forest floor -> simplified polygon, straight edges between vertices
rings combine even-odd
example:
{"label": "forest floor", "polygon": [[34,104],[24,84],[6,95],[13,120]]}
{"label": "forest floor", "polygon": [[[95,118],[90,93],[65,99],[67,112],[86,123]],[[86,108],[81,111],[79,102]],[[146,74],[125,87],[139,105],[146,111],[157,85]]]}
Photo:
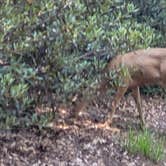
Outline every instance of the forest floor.
{"label": "forest floor", "polygon": [[[114,117],[113,126],[119,128],[121,132],[114,132],[101,128],[95,128],[93,124],[102,122],[109,111],[100,104],[91,104],[85,112],[75,121],[75,125],[69,123],[66,127],[60,128],[57,123],[63,123],[57,121],[55,125],[51,125],[53,129],[38,130],[37,128],[10,130],[11,131],[1,131],[0,136],[0,166],[30,166],[28,165],[36,166],[84,166],[166,166],[166,143],[165,146],[165,155],[163,159],[157,163],[154,162],[140,154],[131,154],[123,147],[124,139],[129,132],[130,128],[136,131],[139,131],[139,123],[138,114],[135,108],[135,104],[131,96],[129,95],[124,97]],[[145,113],[147,129],[166,139],[166,104],[165,100],[158,96],[150,97],[145,96],[142,97],[143,103],[143,109]]]}

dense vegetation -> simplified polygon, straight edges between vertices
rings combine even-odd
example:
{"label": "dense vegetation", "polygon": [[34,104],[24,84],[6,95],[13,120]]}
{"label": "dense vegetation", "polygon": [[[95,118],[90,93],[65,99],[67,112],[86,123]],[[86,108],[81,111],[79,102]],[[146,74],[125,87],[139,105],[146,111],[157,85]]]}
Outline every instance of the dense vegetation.
{"label": "dense vegetation", "polygon": [[[38,106],[43,105],[54,108],[61,104],[70,104],[72,99],[75,94],[81,93],[88,88],[88,92],[91,92],[100,78],[100,72],[109,58],[117,54],[141,48],[154,47],[164,47],[166,44],[166,0],[149,0],[145,1],[137,0],[132,1],[128,0],[65,0],[59,1],[49,0],[8,0],[6,1],[0,1],[0,59],[7,65],[0,65],[0,114],[1,122],[17,124],[16,117],[22,117],[26,114],[27,123],[32,111]],[[34,123],[37,117],[32,115]]]}

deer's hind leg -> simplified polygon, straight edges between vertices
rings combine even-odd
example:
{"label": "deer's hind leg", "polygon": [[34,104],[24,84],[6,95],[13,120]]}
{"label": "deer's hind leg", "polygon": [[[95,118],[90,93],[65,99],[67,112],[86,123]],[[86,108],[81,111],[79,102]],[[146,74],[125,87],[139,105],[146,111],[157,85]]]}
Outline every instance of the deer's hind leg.
{"label": "deer's hind leg", "polygon": [[138,110],[141,123],[141,124],[142,129],[144,125],[145,127],[145,122],[143,113],[142,108],[141,100],[140,91],[139,87],[137,87],[132,90],[132,94],[136,104]]}

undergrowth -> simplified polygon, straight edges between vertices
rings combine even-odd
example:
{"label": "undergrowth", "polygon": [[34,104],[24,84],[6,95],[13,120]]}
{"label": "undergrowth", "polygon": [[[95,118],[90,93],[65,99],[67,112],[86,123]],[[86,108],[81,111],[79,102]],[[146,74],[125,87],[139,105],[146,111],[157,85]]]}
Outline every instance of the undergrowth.
{"label": "undergrowth", "polygon": [[161,138],[157,139],[154,134],[149,131],[146,129],[142,131],[137,133],[131,130],[130,130],[127,138],[125,142],[125,147],[130,153],[137,154],[141,154],[146,157],[155,162],[157,162],[163,159],[164,155],[164,140]]}

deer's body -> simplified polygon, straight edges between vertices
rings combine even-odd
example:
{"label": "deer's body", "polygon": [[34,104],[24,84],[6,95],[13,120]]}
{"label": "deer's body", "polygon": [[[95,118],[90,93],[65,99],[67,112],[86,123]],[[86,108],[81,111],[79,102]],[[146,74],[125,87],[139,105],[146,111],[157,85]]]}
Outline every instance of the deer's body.
{"label": "deer's body", "polygon": [[[118,77],[122,77],[121,80],[123,80],[123,86],[120,86],[120,85],[115,88],[117,89],[112,106],[112,110],[109,114],[108,119],[105,124],[109,126],[112,122],[112,119],[115,111],[121,99],[127,90],[130,89],[132,90],[132,93],[138,109],[141,122],[142,125],[144,125],[144,119],[141,104],[141,100],[139,88],[140,86],[158,84],[156,85],[165,86],[166,84],[166,48],[149,48],[149,49],[133,51],[125,54],[123,55],[119,55],[114,58],[109,62],[104,70],[104,72],[108,72],[113,70],[117,70],[121,67],[119,66],[124,66],[128,71],[128,75],[127,77],[120,75],[118,75]],[[100,84],[100,86],[99,90],[103,93],[105,93],[108,87],[108,80],[103,79]]]}
{"label": "deer's body", "polygon": [[[134,51],[123,55],[119,55],[114,58],[111,62],[109,62],[106,68],[109,70],[116,68],[118,68],[118,66],[122,64],[128,68],[130,73],[131,79],[128,84],[128,88],[134,88],[138,86],[148,85],[153,84],[157,84],[163,86],[166,84],[166,49],[164,48],[150,48],[150,49]],[[134,70],[135,68],[135,72]]]}
{"label": "deer's body", "polygon": [[[123,66],[128,69],[129,75],[128,77],[124,77],[120,75],[123,79],[124,85],[122,86],[117,87],[117,92],[115,95],[112,107],[112,111],[109,115],[107,123],[109,124],[112,123],[112,118],[118,104],[119,104],[120,100],[128,89],[131,89],[139,112],[140,118],[142,125],[144,124],[144,119],[141,104],[141,100],[139,88],[140,86],[158,84],[156,85],[165,86],[166,84],[166,48],[151,48],[143,50],[139,50],[127,53],[123,55],[119,55],[117,56],[111,61],[107,64],[105,71],[110,71],[114,69],[114,70],[119,68],[119,66]],[[101,84],[101,89],[103,88],[102,87],[106,82],[103,80]]]}

